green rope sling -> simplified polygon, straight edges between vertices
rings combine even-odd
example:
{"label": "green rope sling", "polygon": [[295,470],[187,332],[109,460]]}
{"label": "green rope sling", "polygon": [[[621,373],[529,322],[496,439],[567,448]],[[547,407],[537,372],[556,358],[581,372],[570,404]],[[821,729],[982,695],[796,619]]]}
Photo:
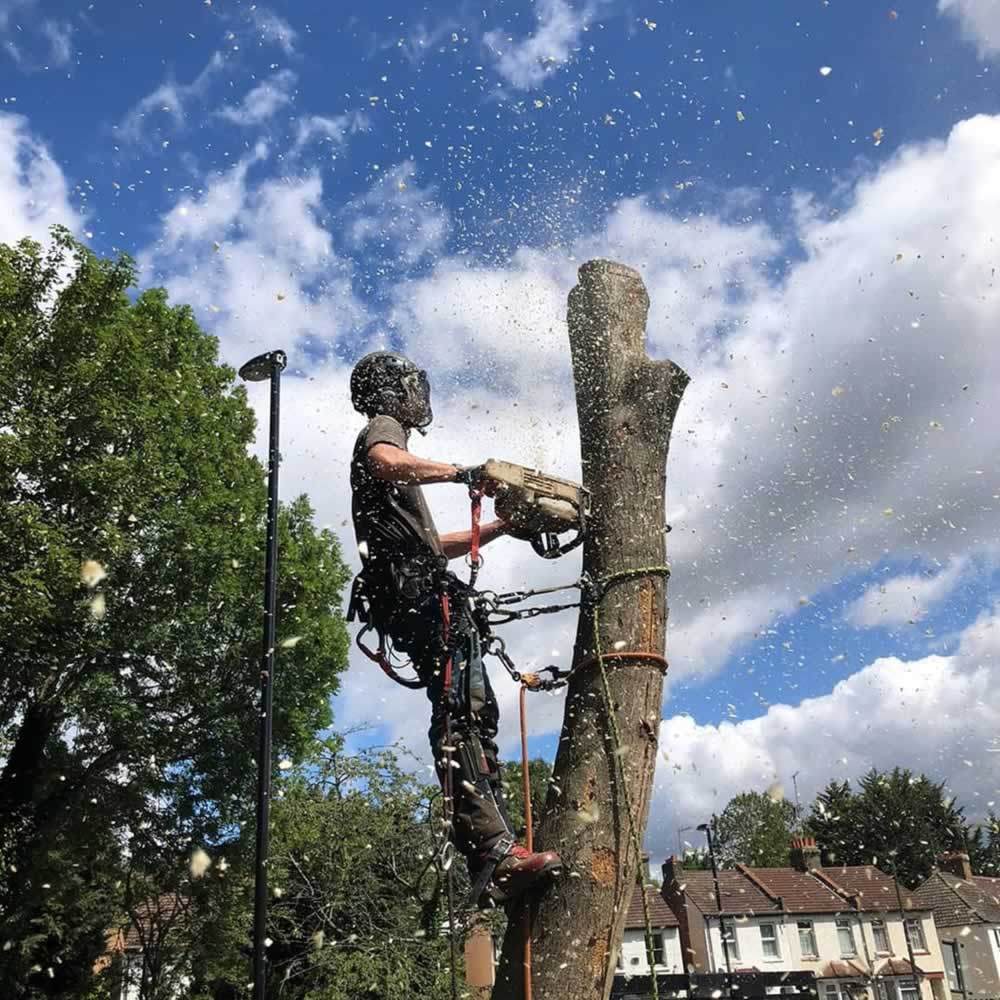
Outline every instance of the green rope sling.
{"label": "green rope sling", "polygon": [[[625,776],[625,769],[621,753],[621,737],[614,711],[605,663],[605,659],[614,659],[615,653],[598,653],[600,646],[600,628],[599,603],[595,603],[593,610],[593,649],[600,671],[605,711],[609,722],[611,739],[615,758],[619,763],[621,787],[627,815],[631,840],[636,856],[636,871],[640,886],[645,927],[645,943],[650,971],[653,1000],[659,1000],[657,975],[655,969],[655,956],[649,903],[646,895],[647,877],[643,870],[642,847]],[[602,596],[612,586],[634,579],[651,576],[670,577],[669,566],[649,566],[615,573],[604,581],[601,590]]]}

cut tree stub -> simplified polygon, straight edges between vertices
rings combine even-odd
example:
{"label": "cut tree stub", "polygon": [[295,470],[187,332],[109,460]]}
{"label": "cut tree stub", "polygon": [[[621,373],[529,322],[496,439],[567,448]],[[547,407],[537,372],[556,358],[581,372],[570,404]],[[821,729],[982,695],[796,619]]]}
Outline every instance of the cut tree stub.
{"label": "cut tree stub", "polygon": [[[666,579],[654,574],[614,585],[600,601],[601,652],[649,652],[651,659],[604,660],[622,751],[615,757],[599,667],[595,661],[570,678],[562,730],[544,818],[535,840],[536,848],[559,850],[570,874],[534,901],[532,923],[534,1000],[603,1000],[611,990],[614,961],[639,863],[632,844],[623,788],[625,781],[640,842],[645,831],[655,766],[663,680],[658,658],[664,651],[666,620]],[[579,283],[569,295],[569,331],[580,432],[584,486],[591,490],[591,516],[584,546],[583,569],[593,580],[603,580],[624,571],[665,565],[665,469],[671,428],[688,376],[672,362],[648,359],[644,344],[649,298],[637,271],[607,260],[586,262],[579,270]],[[514,912],[504,946],[493,1000],[519,1000],[523,998],[521,912]],[[581,608],[573,664],[587,660],[595,654],[591,611]]]}

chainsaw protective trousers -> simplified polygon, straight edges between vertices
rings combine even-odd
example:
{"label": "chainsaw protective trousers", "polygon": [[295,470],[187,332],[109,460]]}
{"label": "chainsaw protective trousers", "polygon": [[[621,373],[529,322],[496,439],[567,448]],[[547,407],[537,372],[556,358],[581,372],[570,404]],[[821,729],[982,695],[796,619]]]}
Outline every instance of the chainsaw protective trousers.
{"label": "chainsaw protective trousers", "polygon": [[[448,581],[450,616],[448,645],[443,642],[444,624],[439,593],[424,595],[414,603],[414,614],[406,616],[414,623],[407,636],[392,636],[396,645],[407,652],[426,687],[432,707],[429,739],[442,786],[450,766],[452,781],[454,837],[456,847],[467,857],[487,851],[501,837],[514,836],[503,798],[501,766],[495,741],[499,718],[498,706],[483,662],[481,635],[469,608],[470,589],[452,576]],[[452,684],[445,690],[446,661],[450,650],[452,658]],[[450,713],[450,742],[446,736],[446,717]]]}

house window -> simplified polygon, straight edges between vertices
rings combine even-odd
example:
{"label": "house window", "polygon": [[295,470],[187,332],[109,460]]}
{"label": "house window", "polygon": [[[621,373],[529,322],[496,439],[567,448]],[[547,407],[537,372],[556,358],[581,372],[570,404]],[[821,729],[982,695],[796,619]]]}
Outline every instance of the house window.
{"label": "house window", "polygon": [[941,940],[944,963],[950,990],[954,993],[965,993],[965,988],[961,965],[961,957],[957,941]]}
{"label": "house window", "polygon": [[905,922],[906,933],[910,944],[914,951],[927,951],[927,947],[922,928],[920,918],[908,918]]}
{"label": "house window", "polygon": [[903,980],[898,983],[898,991],[900,1000],[919,1000],[919,994],[916,983],[911,980]]}
{"label": "house window", "polygon": [[872,928],[875,946],[876,951],[880,953],[892,953],[887,930],[884,920],[879,919],[872,920]]}
{"label": "house window", "polygon": [[853,981],[836,981],[827,982],[823,984],[824,993],[823,1000],[866,1000],[870,995],[864,983]]}
{"label": "house window", "polygon": [[772,923],[764,923],[759,926],[763,954],[765,958],[776,959],[780,958],[780,952],[777,938],[776,925]]}
{"label": "house window", "polygon": [[798,921],[798,930],[801,954],[805,958],[817,958],[818,954],[815,933],[812,921]]}
{"label": "house window", "polygon": [[853,930],[850,920],[837,920],[836,924],[840,948],[841,957],[848,958],[855,957],[857,953]]}
{"label": "house window", "polygon": [[724,943],[723,958],[727,948],[730,961],[740,961],[740,954],[736,932],[736,928],[729,922],[723,924]]}
{"label": "house window", "polygon": [[997,947],[1000,948],[1000,928],[993,928],[992,933],[994,938],[994,942]]}
{"label": "house window", "polygon": [[665,948],[664,935],[661,933],[654,933],[652,936],[653,960],[655,965],[660,966],[664,964],[664,956]]}

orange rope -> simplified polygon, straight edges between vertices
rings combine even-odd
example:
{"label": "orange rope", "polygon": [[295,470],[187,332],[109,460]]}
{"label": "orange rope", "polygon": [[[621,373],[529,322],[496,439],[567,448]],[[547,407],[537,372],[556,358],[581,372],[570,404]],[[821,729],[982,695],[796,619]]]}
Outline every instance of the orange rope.
{"label": "orange rope", "polygon": [[572,667],[571,674],[595,663],[600,659],[606,661],[610,660],[654,662],[660,665],[662,672],[666,674],[669,667],[668,661],[664,656],[652,652],[632,651],[613,651],[587,657]]}

